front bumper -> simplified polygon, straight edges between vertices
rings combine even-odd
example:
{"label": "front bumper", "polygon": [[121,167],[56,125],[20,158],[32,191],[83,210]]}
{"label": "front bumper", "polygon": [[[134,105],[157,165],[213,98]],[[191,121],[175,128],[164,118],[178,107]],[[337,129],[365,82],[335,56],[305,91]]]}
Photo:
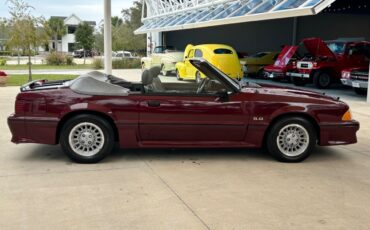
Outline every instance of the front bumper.
{"label": "front bumper", "polygon": [[306,73],[301,73],[291,72],[287,72],[287,76],[294,77],[296,77],[308,79],[310,78],[310,74]]}
{"label": "front bumper", "polygon": [[53,144],[57,144],[57,134],[56,136],[59,120],[58,118],[42,117],[31,117],[17,116],[13,114],[8,117],[8,125],[12,134],[12,142],[17,144],[22,143],[32,143]]}
{"label": "front bumper", "polygon": [[348,79],[341,79],[342,84],[348,86],[355,88],[367,89],[368,87],[368,83],[367,81],[363,81]]}
{"label": "front bumper", "polygon": [[357,139],[356,132],[359,130],[360,126],[359,122],[358,122],[354,120],[350,121],[333,123],[324,123],[320,124],[320,136],[319,145],[323,146],[338,145],[344,145],[357,143]]}

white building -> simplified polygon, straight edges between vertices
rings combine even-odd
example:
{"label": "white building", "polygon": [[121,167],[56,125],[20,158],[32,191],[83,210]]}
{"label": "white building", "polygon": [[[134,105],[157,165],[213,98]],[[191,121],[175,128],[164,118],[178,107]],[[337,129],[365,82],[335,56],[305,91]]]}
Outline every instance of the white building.
{"label": "white building", "polygon": [[[59,39],[57,43],[58,49],[58,51],[67,52],[72,53],[75,49],[75,34],[74,34],[76,30],[78,25],[84,22],[86,22],[92,26],[95,27],[97,22],[93,21],[84,21],[82,20],[74,14],[73,14],[68,17],[51,16],[53,17],[51,18],[59,18],[63,20],[65,25],[67,28],[67,34],[66,34]],[[49,44],[49,48],[51,49],[55,49],[56,45],[54,41],[51,40]]]}

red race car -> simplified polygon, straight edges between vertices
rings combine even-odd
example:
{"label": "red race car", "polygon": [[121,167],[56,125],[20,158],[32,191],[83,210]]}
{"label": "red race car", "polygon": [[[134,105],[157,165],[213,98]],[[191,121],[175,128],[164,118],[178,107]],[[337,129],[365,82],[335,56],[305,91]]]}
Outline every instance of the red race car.
{"label": "red race car", "polygon": [[295,62],[297,59],[296,52],[298,48],[298,46],[284,46],[278,57],[273,65],[269,65],[264,67],[265,76],[268,78],[277,80],[281,80],[285,79],[289,80],[291,79],[287,78],[286,73],[295,69]]}
{"label": "red race car", "polygon": [[11,140],[15,143],[38,143],[55,145],[59,143],[66,154],[75,161],[83,163],[92,163],[100,161],[111,152],[116,141],[123,148],[258,148],[266,145],[269,152],[279,160],[287,162],[297,162],[306,159],[316,144],[324,146],[352,144],[357,142],[356,133],[359,129],[359,123],[352,118],[348,105],[336,98],[312,92],[266,85],[259,85],[247,82],[241,83],[233,80],[203,59],[190,59],[191,63],[206,76],[200,83],[164,83],[159,79],[160,67],[154,67],[143,72],[141,82],[130,82],[97,72],[92,72],[70,81],[49,82],[45,81],[35,81],[21,87],[21,91],[16,98],[15,113],[8,118],[8,123],[13,136]]}

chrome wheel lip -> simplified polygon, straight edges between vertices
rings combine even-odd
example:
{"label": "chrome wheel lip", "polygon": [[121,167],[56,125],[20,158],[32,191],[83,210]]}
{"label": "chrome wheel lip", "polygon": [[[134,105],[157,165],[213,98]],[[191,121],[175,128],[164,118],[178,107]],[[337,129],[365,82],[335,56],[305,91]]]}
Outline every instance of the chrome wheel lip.
{"label": "chrome wheel lip", "polygon": [[276,141],[278,148],[281,152],[283,154],[289,157],[295,157],[299,156],[305,152],[309,146],[310,140],[310,138],[307,130],[302,125],[296,124],[289,124],[280,129],[280,130],[276,139]]}
{"label": "chrome wheel lip", "polygon": [[105,142],[104,134],[101,128],[95,124],[88,122],[83,122],[74,126],[69,133],[68,139],[70,148],[77,154],[84,157],[90,157],[98,154],[103,147]]}

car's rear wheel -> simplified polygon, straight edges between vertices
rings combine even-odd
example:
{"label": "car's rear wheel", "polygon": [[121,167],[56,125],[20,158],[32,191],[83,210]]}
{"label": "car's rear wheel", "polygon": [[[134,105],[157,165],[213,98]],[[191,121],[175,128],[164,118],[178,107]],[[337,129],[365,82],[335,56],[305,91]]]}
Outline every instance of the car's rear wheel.
{"label": "car's rear wheel", "polygon": [[68,120],[63,126],[60,137],[60,143],[63,150],[69,158],[78,163],[97,163],[107,156],[112,150],[114,146],[114,133],[112,127],[106,120],[94,115],[85,114],[76,116]]}
{"label": "car's rear wheel", "polygon": [[202,82],[201,75],[199,71],[197,71],[196,74],[195,78],[196,77],[196,79],[195,79],[197,84],[200,84]]}
{"label": "car's rear wheel", "polygon": [[266,144],[268,150],[274,157],[280,161],[287,162],[300,162],[304,160],[309,156],[311,151],[314,147],[317,139],[315,130],[313,126],[310,122],[303,118],[297,117],[288,117],[278,121],[272,126],[267,135]]}
{"label": "car's rear wheel", "polygon": [[293,77],[290,77],[292,83],[296,86],[305,86],[307,82],[306,81],[306,80],[301,78],[295,77],[291,76]]}
{"label": "car's rear wheel", "polygon": [[179,71],[176,69],[176,76],[177,80],[182,81],[183,80],[180,75]]}
{"label": "car's rear wheel", "polygon": [[327,72],[323,72],[319,71],[315,73],[314,73],[313,77],[313,81],[315,86],[320,89],[324,89],[329,88],[329,87],[331,84],[331,77]]}

